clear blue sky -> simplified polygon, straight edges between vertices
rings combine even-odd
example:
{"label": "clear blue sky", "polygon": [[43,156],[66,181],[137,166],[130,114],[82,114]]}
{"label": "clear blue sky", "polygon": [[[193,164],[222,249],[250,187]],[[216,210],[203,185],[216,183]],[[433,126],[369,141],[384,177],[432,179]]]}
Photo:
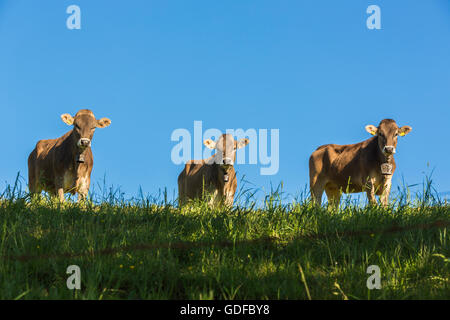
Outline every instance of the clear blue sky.
{"label": "clear blue sky", "polygon": [[[308,184],[308,157],[315,148],[324,143],[350,144],[369,138],[363,127],[368,124],[377,125],[382,118],[394,118],[399,125],[412,125],[412,133],[399,140],[394,187],[404,178],[408,184],[421,183],[425,174],[434,169],[434,186],[441,192],[450,191],[449,149],[450,131],[450,2],[446,0],[297,1],[252,0],[238,1],[183,0],[155,1],[48,0],[42,1],[0,0],[0,129],[2,145],[0,149],[0,190],[6,183],[12,183],[18,171],[27,178],[27,158],[38,140],[58,137],[71,129],[60,120],[61,113],[74,113],[83,106],[92,109],[97,117],[110,117],[112,126],[96,131],[93,142],[94,165],[92,185],[99,183],[106,174],[106,184],[121,187],[130,197],[137,194],[140,185],[147,194],[156,194],[160,188],[167,187],[171,195],[176,188],[178,175],[183,166],[171,163],[170,153],[175,143],[170,140],[171,132],[179,127],[193,130],[193,120],[202,120],[204,128],[280,129],[280,171],[274,176],[260,176],[258,165],[240,165],[236,167],[239,176],[245,175],[255,186],[266,190],[283,180],[285,192],[295,196]],[[82,30],[66,29],[66,8],[72,4],[80,5],[82,13]],[[372,4],[380,5],[382,30],[368,30],[366,8]]]}

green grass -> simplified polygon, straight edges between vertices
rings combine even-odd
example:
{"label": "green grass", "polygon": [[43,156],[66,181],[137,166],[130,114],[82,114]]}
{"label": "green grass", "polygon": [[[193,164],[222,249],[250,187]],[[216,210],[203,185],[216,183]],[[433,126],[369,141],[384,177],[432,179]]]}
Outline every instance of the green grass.
{"label": "green grass", "polygon": [[[228,209],[211,209],[204,203],[199,202],[181,210],[170,204],[157,204],[150,201],[113,201],[80,205],[69,201],[61,205],[54,200],[42,197],[31,201],[25,196],[17,196],[14,190],[8,189],[0,199],[0,299],[286,299],[372,299],[450,299],[450,236],[448,227],[417,229],[382,234],[370,231],[450,220],[450,206],[426,195],[417,201],[403,200],[388,208],[370,207],[348,203],[338,210],[313,207],[308,200],[283,204],[276,194],[269,196],[260,208],[249,204]],[[377,265],[381,268],[382,289],[369,290],[365,284],[369,275],[366,271],[369,265]],[[78,265],[81,269],[81,290],[69,290],[66,285],[68,265]],[[342,233],[360,230],[369,233],[350,236]],[[181,246],[178,242],[194,244]],[[258,240],[271,237],[272,241]]]}

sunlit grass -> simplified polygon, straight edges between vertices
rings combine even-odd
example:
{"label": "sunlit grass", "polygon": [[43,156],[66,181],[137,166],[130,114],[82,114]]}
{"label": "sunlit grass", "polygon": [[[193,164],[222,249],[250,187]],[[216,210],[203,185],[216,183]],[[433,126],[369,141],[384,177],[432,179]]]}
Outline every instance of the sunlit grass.
{"label": "sunlit grass", "polygon": [[[421,195],[412,197],[405,191],[394,199],[388,208],[370,207],[350,201],[343,202],[339,210],[313,206],[307,196],[290,202],[285,201],[281,186],[269,192],[259,204],[252,200],[253,190],[242,190],[233,208],[210,208],[205,202],[197,201],[180,209],[175,202],[168,201],[167,192],[161,192],[160,199],[141,196],[132,200],[124,200],[120,192],[105,192],[99,199],[80,204],[69,200],[62,204],[46,195],[31,199],[18,185],[7,188],[0,198],[0,299],[280,299],[352,299],[450,299],[450,236],[447,228],[418,229],[382,234],[377,231],[395,226],[404,227],[441,221],[450,221],[450,209],[448,204],[434,195],[430,182],[425,183]],[[75,292],[66,288],[67,267],[74,264],[80,266],[82,290]],[[367,290],[367,267],[374,264],[381,268],[382,290]],[[345,236],[344,232],[361,230],[370,231],[365,235]],[[176,243],[190,243],[194,246],[177,247]],[[268,238],[272,241],[257,240]]]}

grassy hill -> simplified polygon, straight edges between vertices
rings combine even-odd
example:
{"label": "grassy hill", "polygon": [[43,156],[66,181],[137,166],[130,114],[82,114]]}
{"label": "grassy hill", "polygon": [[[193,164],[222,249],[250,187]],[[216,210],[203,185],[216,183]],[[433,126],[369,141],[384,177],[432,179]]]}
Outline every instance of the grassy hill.
{"label": "grassy hill", "polygon": [[[180,210],[171,204],[158,204],[146,201],[87,203],[80,205],[69,201],[63,204],[44,197],[32,201],[26,196],[16,196],[10,189],[0,199],[0,299],[286,299],[450,299],[450,205],[428,198],[411,202],[404,201],[387,208],[361,206],[347,203],[338,210],[314,207],[308,202],[283,204],[274,196],[267,197],[260,208],[254,205],[236,206],[232,208],[210,209],[205,203],[197,202]],[[67,277],[66,270],[69,265],[78,265],[81,270],[81,290],[69,290],[66,285]],[[382,289],[369,290],[365,284],[369,276],[366,269],[371,265],[379,265]]]}

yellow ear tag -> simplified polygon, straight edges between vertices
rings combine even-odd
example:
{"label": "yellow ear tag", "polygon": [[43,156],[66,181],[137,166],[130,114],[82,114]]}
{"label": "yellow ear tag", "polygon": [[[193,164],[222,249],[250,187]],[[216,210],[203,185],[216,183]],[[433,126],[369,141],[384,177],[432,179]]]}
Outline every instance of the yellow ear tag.
{"label": "yellow ear tag", "polygon": [[405,133],[404,132],[400,132],[399,135],[401,136],[405,136]]}
{"label": "yellow ear tag", "polygon": [[376,135],[376,131],[371,131],[371,133],[372,135]]}

